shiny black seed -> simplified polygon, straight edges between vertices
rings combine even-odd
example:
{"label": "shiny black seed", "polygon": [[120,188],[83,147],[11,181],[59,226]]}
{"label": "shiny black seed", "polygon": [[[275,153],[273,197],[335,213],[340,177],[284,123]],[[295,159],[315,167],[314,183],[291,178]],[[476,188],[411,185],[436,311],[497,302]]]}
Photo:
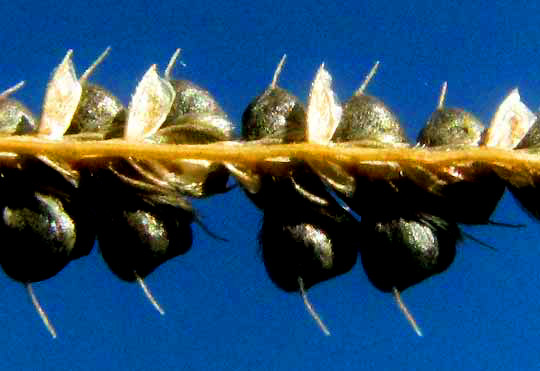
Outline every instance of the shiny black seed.
{"label": "shiny black seed", "polygon": [[7,99],[0,99],[0,134],[11,135],[22,135],[31,133],[36,131],[37,127],[37,121],[33,115],[26,106],[16,100],[7,98]]}
{"label": "shiny black seed", "polygon": [[344,106],[341,121],[333,137],[333,142],[342,142],[363,140],[367,140],[385,143],[408,143],[405,134],[396,115],[378,98],[367,95],[362,94],[353,96]]}
{"label": "shiny black seed", "polygon": [[362,262],[367,275],[374,286],[383,291],[390,292],[394,287],[401,291],[447,269],[453,261],[456,253],[456,244],[462,238],[458,225],[435,216],[425,215],[418,215],[410,218],[398,217],[394,219],[372,220],[365,218],[361,221],[362,229],[362,246],[360,250]]}
{"label": "shiny black seed", "polygon": [[157,205],[151,205],[139,200],[128,203],[117,203],[102,211],[99,223],[98,236],[99,247],[104,259],[113,273],[123,280],[130,281],[136,280],[135,273],[141,277],[145,277],[166,261],[188,251],[192,243],[191,223],[194,215],[183,210],[169,206]]}
{"label": "shiny black seed", "polygon": [[485,129],[483,125],[475,116],[468,112],[457,108],[443,108],[437,110],[433,113],[425,126],[420,133],[417,140],[418,144],[430,147],[448,145],[464,145],[477,146],[480,142]]}
{"label": "shiny black seed", "polygon": [[285,143],[300,142],[306,140],[306,119],[304,107],[296,97],[280,87],[270,87],[265,92],[250,103],[244,112],[242,118],[242,139],[247,140],[274,139],[282,141]]}
{"label": "shiny black seed", "polygon": [[175,91],[176,95],[170,111],[165,121],[164,126],[168,126],[169,123],[174,122],[183,115],[188,114],[201,113],[210,114],[218,116],[225,116],[225,114],[214,98],[208,91],[189,81],[183,80],[169,80]]}
{"label": "shiny black seed", "polygon": [[126,111],[124,107],[118,99],[105,89],[97,85],[89,83],[84,83],[83,87],[81,99],[74,115],[70,126],[65,135],[84,133],[94,133],[102,135],[104,138],[119,137],[123,134],[123,128],[126,118]]}
{"label": "shiny black seed", "polygon": [[[3,193],[10,196],[0,200],[0,230],[6,242],[1,250],[0,262],[8,275],[21,282],[31,282],[43,280],[53,276],[72,260],[88,255],[93,246],[95,237],[91,221],[84,207],[84,202],[73,187],[58,174],[41,163],[28,159],[22,171],[16,172],[8,170],[2,173],[9,175],[3,178],[0,186]],[[47,175],[50,182],[43,184],[35,180]]]}
{"label": "shiny black seed", "polygon": [[[89,197],[89,201],[92,205],[99,248],[104,259],[113,273],[123,280],[134,281],[138,276],[143,278],[149,274],[166,261],[189,250],[192,243],[191,223],[194,219],[194,214],[188,203],[182,196],[149,190],[138,189],[120,179],[108,169],[95,170],[91,174],[83,171],[83,181],[80,186]],[[138,174],[125,160],[113,160],[110,165],[126,176],[136,179]]]}
{"label": "shiny black seed", "polygon": [[347,213],[336,204],[329,207],[302,206],[302,204],[296,204],[278,210],[266,209],[259,238],[265,266],[270,277],[277,286],[286,291],[299,291],[298,278],[302,278],[306,289],[318,283],[349,271],[355,264],[357,257],[357,222]]}

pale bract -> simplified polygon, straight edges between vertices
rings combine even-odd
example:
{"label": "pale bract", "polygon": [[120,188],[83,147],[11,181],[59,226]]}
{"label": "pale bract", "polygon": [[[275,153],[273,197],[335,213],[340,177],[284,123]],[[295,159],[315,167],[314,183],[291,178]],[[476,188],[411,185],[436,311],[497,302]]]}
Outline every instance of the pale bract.
{"label": "pale bract", "polygon": [[491,122],[487,132],[484,144],[489,147],[497,147],[505,149],[511,149],[515,148],[527,133],[536,120],[536,115],[521,101],[518,89],[516,88],[511,91],[498,108]]}
{"label": "pale bract", "polygon": [[171,109],[175,96],[175,92],[172,86],[166,79],[162,78],[158,75],[156,65],[152,65],[145,74],[140,82],[137,86],[135,93],[131,101],[128,116],[124,137],[128,141],[141,141],[157,132],[165,120]]}
{"label": "pale bract", "polygon": [[78,106],[82,93],[82,87],[77,78],[71,58],[73,51],[69,50],[63,60],[54,72],[52,77],[48,85],[43,106],[43,110],[38,131],[38,135],[53,140],[60,140],[69,127],[74,114]]}
{"label": "pale bract", "polygon": [[336,129],[341,119],[342,111],[335,94],[332,89],[332,78],[328,71],[324,68],[324,62],[319,69],[312,84],[307,111],[307,139],[309,143],[324,144],[328,144],[331,140]]}
{"label": "pale bract", "polygon": [[[319,69],[312,84],[307,111],[307,140],[309,143],[322,144],[330,144],[333,136],[341,120],[342,113],[342,109],[332,88],[332,77],[324,67],[324,62]],[[355,182],[353,177],[351,176],[339,165],[329,161],[324,161],[312,160],[308,162],[311,167],[321,178],[326,183],[346,194],[353,194],[355,187]]]}

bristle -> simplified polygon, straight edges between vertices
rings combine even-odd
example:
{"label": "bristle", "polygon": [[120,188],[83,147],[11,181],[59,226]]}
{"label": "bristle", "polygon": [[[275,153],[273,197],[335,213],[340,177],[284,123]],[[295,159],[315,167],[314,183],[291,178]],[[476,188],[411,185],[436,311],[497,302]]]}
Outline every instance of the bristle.
{"label": "bristle", "polygon": [[46,313],[40,304],[33,290],[31,283],[26,283],[25,285],[27,289],[28,294],[35,308],[42,320],[47,329],[50,333],[53,339],[57,339],[57,334],[55,329],[49,319]]}
{"label": "bristle", "polygon": [[152,294],[143,279],[135,271],[133,272],[135,276],[137,281],[142,289],[145,295],[152,304],[157,311],[162,315],[166,314],[165,313],[165,312],[157,301]]}
{"label": "bristle", "polygon": [[437,109],[441,110],[444,106],[445,98],[446,98],[447,86],[447,82],[445,81],[442,85],[440,94],[437,106]]}
{"label": "bristle", "polygon": [[399,291],[394,286],[392,290],[396,301],[400,309],[416,333],[419,337],[423,337],[423,334],[416,321],[402,300]]}
{"label": "bristle", "polygon": [[303,300],[306,308],[321,330],[326,336],[330,336],[331,334],[330,332],[310,302],[308,298],[307,293],[304,287],[303,281],[301,277],[298,277],[298,280],[299,290]]}
{"label": "bristle", "polygon": [[177,59],[180,54],[181,50],[179,47],[173,54],[171,57],[167,66],[164,73],[164,77],[167,79],[171,79],[171,75]]}
{"label": "bristle", "polygon": [[271,81],[270,88],[272,88],[272,89],[277,87],[277,81],[281,72],[286,59],[286,54],[284,54],[281,59],[277,66],[273,76],[272,83]]}
{"label": "bristle", "polygon": [[515,228],[517,229],[526,227],[526,224],[517,224],[501,222],[497,221],[489,220],[487,223],[487,224],[495,226],[503,227],[508,228]]}
{"label": "bristle", "polygon": [[354,95],[362,95],[367,87],[367,86],[377,72],[379,65],[379,61],[376,61],[374,65],[366,76],[360,87],[357,90]]}
{"label": "bristle", "polygon": [[111,47],[110,46],[105,49],[105,50],[96,60],[83,74],[78,81],[82,84],[84,84],[88,78],[102,62],[107,56],[109,53],[111,49]]}
{"label": "bristle", "polygon": [[493,246],[487,243],[464,231],[462,231],[463,236],[471,240],[484,247],[494,251],[497,251],[497,249]]}
{"label": "bristle", "polygon": [[0,100],[7,98],[9,96],[20,89],[25,85],[25,81],[20,81],[20,82],[13,86],[0,93]]}

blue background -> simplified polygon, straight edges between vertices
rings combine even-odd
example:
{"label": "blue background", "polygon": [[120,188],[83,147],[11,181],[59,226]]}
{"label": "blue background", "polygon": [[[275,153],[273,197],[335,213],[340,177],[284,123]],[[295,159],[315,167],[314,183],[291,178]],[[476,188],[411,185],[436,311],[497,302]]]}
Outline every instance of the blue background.
{"label": "blue background", "polygon": [[[122,282],[110,273],[95,248],[89,257],[73,262],[56,277],[33,286],[60,335],[52,341],[29,301],[23,286],[0,274],[0,368],[5,369],[348,369],[489,370],[502,369],[536,369],[540,365],[539,224],[523,213],[509,194],[505,195],[493,219],[528,225],[519,230],[481,226],[465,230],[498,248],[495,252],[468,241],[461,243],[455,263],[448,271],[404,292],[402,296],[424,330],[425,338],[416,337],[389,294],[380,293],[370,285],[359,263],[350,273],[311,288],[309,296],[334,336],[324,337],[307,313],[299,296],[280,292],[267,277],[256,245],[261,213],[238,190],[195,203],[209,228],[231,240],[227,243],[212,239],[196,225],[192,251],[165,264],[146,280],[168,314],[162,318],[145,299],[137,285]],[[176,68],[175,77],[194,81],[210,90],[237,125],[248,102],[267,87],[281,54],[289,54],[279,84],[306,100],[312,78],[323,60],[333,76],[336,92],[343,101],[352,94],[376,59],[382,64],[368,91],[384,100],[401,118],[412,140],[435,107],[442,81],[449,81],[447,105],[466,108],[488,123],[497,105],[512,87],[519,86],[524,101],[535,111],[540,103],[540,14],[532,2],[455,5],[443,2],[339,2],[217,1],[161,1],[83,2],[79,1],[1,2],[0,9],[1,25],[0,87],[6,88],[23,79],[28,85],[16,95],[38,114],[49,75],[68,49],[73,47],[75,63],[80,73],[110,44],[114,50],[91,79],[109,88],[126,103],[145,70],[155,62],[163,69],[173,51],[181,46],[184,65]],[[352,244],[363,244],[361,234]]]}

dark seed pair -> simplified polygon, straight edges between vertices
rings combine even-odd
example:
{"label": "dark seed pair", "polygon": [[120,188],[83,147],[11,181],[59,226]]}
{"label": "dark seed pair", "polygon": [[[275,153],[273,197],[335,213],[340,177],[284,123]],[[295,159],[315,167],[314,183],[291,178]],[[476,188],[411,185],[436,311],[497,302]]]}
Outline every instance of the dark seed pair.
{"label": "dark seed pair", "polygon": [[[328,192],[320,179],[304,162],[293,159],[270,161],[258,164],[255,170],[249,171],[230,165],[231,169],[249,197],[264,213],[259,238],[259,242],[265,266],[271,280],[280,288],[289,292],[300,292],[307,309],[326,335],[330,334],[307,299],[306,290],[317,283],[347,272],[354,266],[357,256],[357,248],[354,243],[357,226],[356,220],[345,211]],[[306,140],[306,115],[303,104],[294,96],[276,84],[285,56],[276,70],[272,84],[248,105],[242,117],[242,138],[247,141],[255,141],[266,144],[302,142]]]}
{"label": "dark seed pair", "polygon": [[[354,174],[354,182],[344,183],[326,179],[343,198],[347,204],[361,216],[363,242],[360,251],[364,268],[371,282],[382,291],[393,291],[401,308],[417,332],[421,334],[419,329],[399,297],[399,292],[431,276],[447,269],[454,260],[457,242],[461,240],[462,234],[457,223],[476,224],[494,223],[489,219],[504,191],[505,185],[492,169],[476,163],[434,168],[422,168],[411,165],[380,164],[384,176],[373,180],[368,173],[362,173],[362,163],[343,170],[348,174]],[[332,138],[334,142],[376,147],[399,147],[408,145],[402,128],[396,116],[378,99],[364,94],[364,90],[377,68],[377,63],[356,94],[344,105],[340,123],[337,127]],[[442,91],[437,109],[432,115],[419,136],[417,145],[442,150],[458,150],[494,144],[478,119],[464,110],[444,107],[446,83]],[[473,211],[462,206],[474,204]],[[348,179],[343,174],[340,179]]]}
{"label": "dark seed pair", "polygon": [[[89,254],[95,239],[95,235],[83,206],[84,202],[78,190],[78,174],[69,164],[42,156],[36,157],[3,153],[2,158],[0,189],[6,197],[0,199],[0,209],[1,215],[0,230],[7,244],[0,251],[0,263],[7,274],[12,278],[25,284],[35,306],[52,336],[56,338],[56,333],[33,292],[30,283],[47,279],[57,274],[71,261]],[[39,123],[23,105],[3,95],[0,102],[0,131],[6,135],[34,135],[59,140],[63,137],[80,97],[80,83],[75,76],[70,51],[55,71],[48,87],[42,116]],[[65,84],[70,84],[73,89],[61,102],[57,87],[60,79]],[[65,107],[65,111],[59,112],[57,106]]]}
{"label": "dark seed pair", "polygon": [[[285,164],[274,164],[272,176],[261,169],[249,177],[242,173],[238,178],[255,204],[265,212],[260,237],[264,261],[271,278],[278,286],[287,291],[303,290],[302,284],[306,275],[314,277],[317,282],[348,271],[356,260],[356,247],[350,242],[356,239],[352,231],[362,236],[363,245],[360,249],[362,260],[368,276],[375,286],[384,291],[394,291],[402,309],[406,312],[418,333],[421,333],[399,299],[398,292],[446,269],[454,259],[456,244],[461,235],[456,222],[447,222],[444,218],[429,214],[409,201],[406,196],[413,191],[421,195],[416,185],[403,178],[377,180],[355,175],[355,169],[342,169],[327,163],[310,163],[318,175],[306,170],[304,163],[292,161]],[[264,141],[268,143],[292,142],[306,140],[325,143],[329,141],[355,143],[365,146],[407,146],[407,140],[396,116],[378,99],[364,94],[363,90],[374,73],[374,69],[358,92],[341,108],[335,101],[330,86],[331,79],[322,66],[312,87],[306,122],[295,118],[304,117],[295,98],[275,86],[275,80],[269,88],[249,105],[243,116],[243,139]],[[356,227],[357,222],[339,206],[328,192],[318,176],[322,177],[362,218],[360,229]],[[333,256],[343,258],[325,268],[325,257]],[[284,216],[282,211],[286,204],[290,211]],[[319,101],[326,108],[328,112],[321,112]],[[276,176],[276,169],[279,165],[284,167]]]}
{"label": "dark seed pair", "polygon": [[[396,299],[417,333],[421,335],[420,330],[400,299],[399,292],[447,269],[455,258],[456,244],[461,238],[457,215],[447,208],[448,190],[445,186],[438,190],[425,190],[426,185],[435,183],[430,169],[426,169],[381,162],[379,172],[385,176],[374,178],[364,171],[362,163],[332,171],[339,176],[333,177],[319,169],[326,181],[355,212],[361,216],[362,245],[360,251],[363,266],[368,277],[375,287],[386,292],[394,292]],[[403,129],[396,115],[380,100],[363,92],[379,65],[376,64],[354,96],[344,104],[339,124],[333,133],[331,141],[337,143],[379,148],[392,147],[396,148],[409,146]],[[463,135],[464,125],[471,126],[469,135],[480,138],[475,125],[457,114],[463,111],[444,109],[441,104],[424,129],[419,139],[420,145],[454,145]],[[352,177],[353,181],[341,182],[335,179],[347,179],[347,175]]]}
{"label": "dark seed pair", "polygon": [[[98,224],[98,241],[104,259],[112,271],[120,278],[127,281],[138,281],[151,301],[161,314],[165,313],[151,295],[142,280],[164,262],[189,250],[192,243],[191,223],[198,219],[186,197],[206,197],[227,191],[228,172],[224,166],[206,161],[179,160],[171,163],[134,159],[111,158],[86,173],[84,188],[92,201],[94,217]],[[143,141],[155,143],[182,144],[199,144],[231,139],[232,125],[214,99],[207,91],[188,81],[172,80],[169,75],[179,51],[172,58],[164,78],[159,77],[154,66],[150,68],[138,85],[125,120],[109,120],[108,124],[91,121],[87,128],[89,132],[98,127],[106,128],[105,139],[123,137],[126,141]],[[99,103],[94,100],[114,101],[112,97],[99,94],[88,100],[93,101],[83,113],[92,116],[91,110]],[[111,111],[117,108],[110,105],[111,112],[105,112],[101,117],[119,117]]]}

